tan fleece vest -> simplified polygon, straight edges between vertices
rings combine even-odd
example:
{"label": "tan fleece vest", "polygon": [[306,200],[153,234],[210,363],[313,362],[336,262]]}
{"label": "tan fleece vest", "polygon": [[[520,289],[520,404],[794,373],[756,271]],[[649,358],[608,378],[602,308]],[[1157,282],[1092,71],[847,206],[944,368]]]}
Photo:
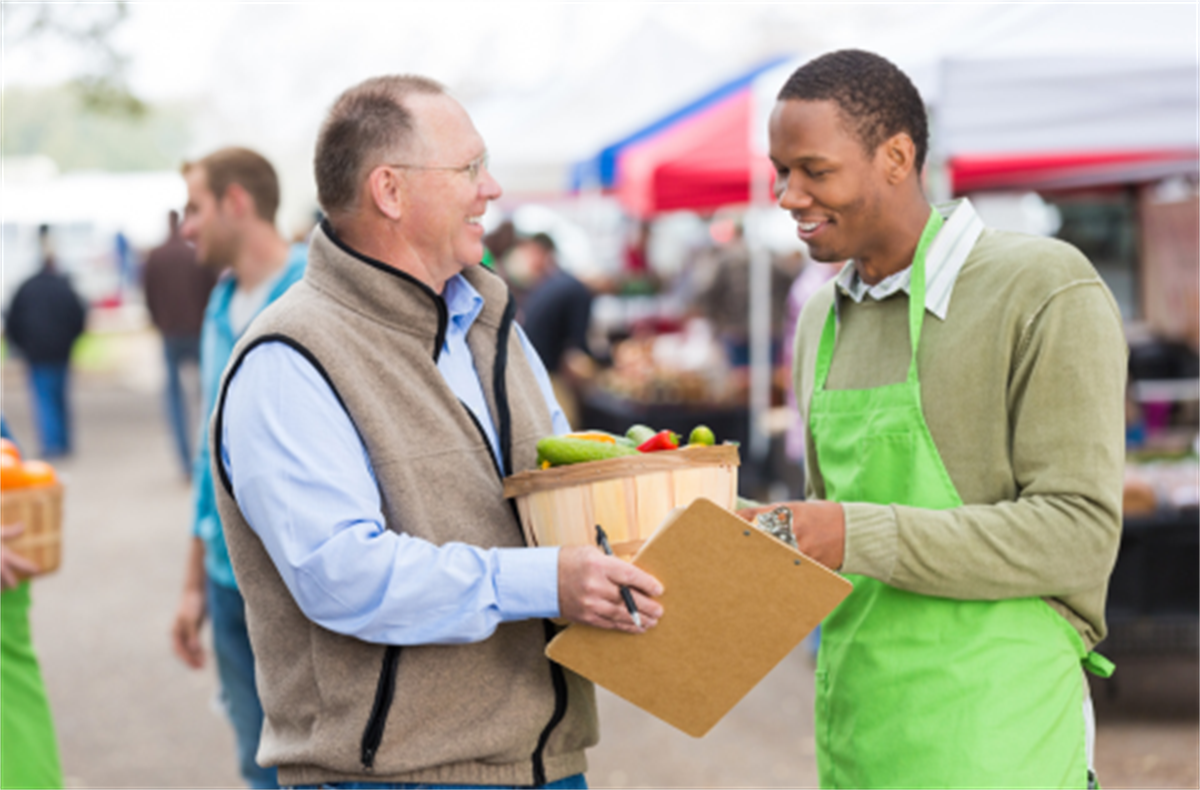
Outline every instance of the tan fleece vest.
{"label": "tan fleece vest", "polygon": [[[548,622],[524,621],[502,624],[490,638],[472,645],[391,647],[368,643],[327,630],[306,618],[289,593],[259,538],[243,517],[218,464],[214,464],[217,500],[234,568],[245,602],[265,720],[258,762],[277,766],[282,785],[351,781],[525,785],[556,780],[586,770],[584,750],[599,741],[592,684],[544,658]],[[378,482],[387,527],[440,544],[455,541],[490,547],[517,547],[525,544],[490,448],[467,408],[455,397],[436,367],[447,316],[441,297],[412,278],[343,247],[326,225],[314,234],[306,277],[260,316],[237,347],[220,393],[251,346],[275,338],[299,348],[325,374],[363,440]],[[495,274],[473,267],[465,275],[486,301],[467,337],[511,473],[535,467],[537,439],[552,433],[550,414],[515,332],[507,331],[512,313],[507,288]],[[212,434],[215,447],[220,436],[219,407]]]}

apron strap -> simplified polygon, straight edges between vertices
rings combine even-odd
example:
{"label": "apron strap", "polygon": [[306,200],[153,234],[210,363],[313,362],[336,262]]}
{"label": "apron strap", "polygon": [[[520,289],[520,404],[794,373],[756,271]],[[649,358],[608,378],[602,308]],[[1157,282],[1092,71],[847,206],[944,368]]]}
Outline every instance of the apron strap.
{"label": "apron strap", "polygon": [[1110,678],[1116,668],[1114,663],[1104,656],[1094,651],[1090,651],[1083,659],[1083,664],[1085,668],[1094,675],[1103,678]]}
{"label": "apron strap", "polygon": [[[908,381],[913,382],[917,377],[917,353],[924,316],[926,291],[925,258],[928,250],[945,220],[936,209],[931,208],[930,216],[919,240],[911,267],[909,294],[910,294],[909,321],[911,353]],[[830,368],[836,342],[837,322],[835,306],[838,297],[835,289],[834,297],[835,303],[829,310],[819,343],[815,369],[814,392],[823,391]]]}
{"label": "apron strap", "polygon": [[911,355],[908,379],[909,383],[917,381],[917,354],[925,311],[926,291],[926,271],[925,260],[929,248],[944,223],[944,219],[936,209],[931,209],[930,216],[920,238],[914,257],[910,276],[909,299],[909,322]]}

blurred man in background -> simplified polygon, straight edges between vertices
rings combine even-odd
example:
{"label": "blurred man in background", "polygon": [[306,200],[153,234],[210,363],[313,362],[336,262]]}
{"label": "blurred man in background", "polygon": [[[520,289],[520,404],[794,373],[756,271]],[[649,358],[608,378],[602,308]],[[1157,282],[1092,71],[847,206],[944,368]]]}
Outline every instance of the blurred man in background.
{"label": "blurred man in background", "polygon": [[152,322],[162,337],[167,378],[165,393],[168,419],[176,449],[186,479],[191,480],[192,466],[191,441],[199,424],[188,419],[189,407],[181,373],[184,366],[199,366],[200,352],[200,333],[206,304],[219,272],[212,267],[198,265],[194,248],[184,240],[179,231],[179,214],[173,210],[168,214],[168,239],[148,253],[142,273],[142,282],[146,305]]}
{"label": "blurred man in background", "polygon": [[520,324],[549,372],[556,397],[570,424],[579,425],[579,410],[577,388],[571,372],[572,359],[589,353],[587,338],[594,295],[589,287],[558,265],[554,240],[545,232],[520,241],[509,257],[508,274],[513,277],[520,270],[519,280],[528,286],[521,307]]}
{"label": "blurred man in background", "polygon": [[[243,148],[225,148],[195,162],[185,164],[182,170],[189,193],[181,235],[194,245],[198,262],[215,271],[230,269],[212,291],[204,317],[200,353],[203,425],[207,427],[221,376],[235,344],[257,314],[299,280],[304,270],[306,250],[302,245],[290,246],[278,231],[275,223],[280,191],[275,169],[260,154]],[[194,501],[193,539],[186,567],[184,589],[171,633],[176,654],[193,669],[203,667],[205,655],[199,632],[206,616],[212,620],[214,649],[223,702],[236,732],[239,764],[243,776],[251,787],[276,787],[275,770],[261,768],[255,760],[262,724],[262,709],[256,688],[253,656],[247,633],[243,599],[237,587],[214,498],[207,433],[202,430],[194,470]]]}
{"label": "blurred man in background", "polygon": [[[735,368],[744,368],[750,364],[750,325],[751,253],[745,239],[741,222],[717,222],[711,230],[716,245],[712,252],[713,260],[712,278],[697,296],[698,306],[711,321],[724,346],[731,365]],[[787,293],[793,278],[774,255],[769,262],[770,289],[770,359],[773,366],[779,358],[780,340]]]}
{"label": "blurred man in background", "polygon": [[41,270],[21,284],[13,298],[5,320],[5,335],[26,360],[42,457],[46,459],[59,458],[70,454],[72,446],[69,394],[69,363],[72,347],[84,330],[87,308],[66,277],[59,272],[48,225],[38,228],[43,258]]}

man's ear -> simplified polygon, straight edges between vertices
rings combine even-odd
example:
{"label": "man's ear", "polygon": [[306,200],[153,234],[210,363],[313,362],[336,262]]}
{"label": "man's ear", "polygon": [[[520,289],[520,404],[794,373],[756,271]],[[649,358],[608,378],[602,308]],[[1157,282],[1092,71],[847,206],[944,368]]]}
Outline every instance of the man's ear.
{"label": "man's ear", "polygon": [[378,166],[369,174],[366,185],[367,193],[374,208],[384,216],[397,221],[401,218],[404,201],[404,191],[407,186],[395,169],[385,166]]}
{"label": "man's ear", "polygon": [[916,151],[915,146],[911,138],[907,133],[901,132],[888,139],[881,145],[885,174],[889,184],[894,186],[903,182],[915,168]]}
{"label": "man's ear", "polygon": [[240,184],[233,182],[228,185],[224,194],[220,199],[221,208],[237,219],[245,218],[256,214],[256,206],[253,198],[247,190]]}

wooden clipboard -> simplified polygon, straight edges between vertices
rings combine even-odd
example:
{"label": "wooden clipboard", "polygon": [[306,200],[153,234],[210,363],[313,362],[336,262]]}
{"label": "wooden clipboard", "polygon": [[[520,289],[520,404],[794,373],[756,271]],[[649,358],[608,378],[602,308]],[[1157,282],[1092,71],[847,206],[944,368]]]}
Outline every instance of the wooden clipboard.
{"label": "wooden clipboard", "polygon": [[687,508],[673,512],[632,560],[663,583],[664,616],[655,629],[635,635],[573,623],[547,646],[548,657],[694,737],[702,737],[819,624],[853,589],[848,581],[709,500],[700,498]]}

